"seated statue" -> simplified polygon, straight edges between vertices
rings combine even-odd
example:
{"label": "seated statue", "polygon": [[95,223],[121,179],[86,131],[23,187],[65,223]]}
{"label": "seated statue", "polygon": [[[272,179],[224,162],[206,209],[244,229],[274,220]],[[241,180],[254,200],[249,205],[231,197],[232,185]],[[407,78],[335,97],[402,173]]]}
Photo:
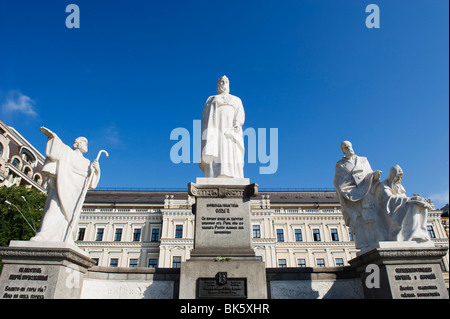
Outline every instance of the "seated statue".
{"label": "seated statue", "polygon": [[426,229],[427,219],[427,213],[428,209],[433,209],[432,205],[426,200],[418,195],[411,197],[407,197],[405,190],[401,183],[403,176],[403,172],[399,164],[391,168],[387,179],[379,184],[376,190],[376,196],[379,206],[379,210],[389,217],[390,225],[390,240],[395,241],[409,241],[424,242],[430,240]]}

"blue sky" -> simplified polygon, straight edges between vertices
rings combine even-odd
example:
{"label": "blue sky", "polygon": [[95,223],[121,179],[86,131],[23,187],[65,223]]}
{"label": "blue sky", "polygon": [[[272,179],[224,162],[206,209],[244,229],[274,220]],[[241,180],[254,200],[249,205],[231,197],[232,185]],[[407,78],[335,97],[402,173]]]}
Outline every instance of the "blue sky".
{"label": "blue sky", "polygon": [[[193,132],[193,120],[200,120],[206,97],[215,94],[216,79],[225,74],[230,78],[231,93],[242,98],[246,115],[245,128],[265,128],[269,139],[269,128],[278,128],[278,168],[275,174],[259,174],[261,162],[245,164],[244,174],[263,189],[294,188],[333,188],[334,164],[343,156],[338,146],[342,140],[351,140],[357,154],[368,157],[372,167],[383,171],[382,179],[386,178],[390,167],[398,163],[405,172],[403,183],[409,196],[416,193],[433,198],[438,208],[448,202],[449,177],[449,3],[445,0],[397,1],[325,0],[258,0],[89,1],[85,0],[57,1],[0,1],[0,119],[15,128],[44,154],[46,139],[38,127],[45,126],[56,132],[68,145],[78,136],[88,137],[90,149],[86,156],[93,160],[101,148],[107,150],[111,157],[101,159],[102,176],[99,188],[163,188],[182,189],[203,174],[196,163],[173,164],[169,152],[177,141],[169,140],[171,131],[179,126]],[[365,8],[372,2],[380,7],[380,29],[367,29]],[[76,3],[80,9],[80,29],[66,29],[66,5]]]}

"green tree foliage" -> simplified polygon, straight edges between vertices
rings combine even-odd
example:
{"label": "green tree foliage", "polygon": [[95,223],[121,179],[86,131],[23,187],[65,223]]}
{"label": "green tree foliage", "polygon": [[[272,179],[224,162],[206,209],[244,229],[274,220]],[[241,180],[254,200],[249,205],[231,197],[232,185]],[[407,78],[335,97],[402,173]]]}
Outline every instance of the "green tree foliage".
{"label": "green tree foliage", "polygon": [[[5,201],[8,201],[16,206],[23,214],[27,219],[31,225],[34,225],[38,230],[41,221],[47,196],[34,188],[27,188],[23,186],[16,186],[8,187],[4,186],[0,188],[0,246],[8,246],[11,239],[12,240],[28,240],[36,234],[33,231],[15,207],[6,204]],[[22,199],[21,196],[24,196],[29,205]]]}

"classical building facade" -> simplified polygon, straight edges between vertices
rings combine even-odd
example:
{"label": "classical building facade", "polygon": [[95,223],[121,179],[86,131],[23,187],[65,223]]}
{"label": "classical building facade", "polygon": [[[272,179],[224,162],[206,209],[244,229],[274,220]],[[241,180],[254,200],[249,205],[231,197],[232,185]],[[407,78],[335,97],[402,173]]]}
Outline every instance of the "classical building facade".
{"label": "classical building facade", "polygon": [[46,183],[41,172],[45,157],[38,151],[20,134],[13,128],[7,125],[0,120],[0,186],[22,185],[35,188],[42,192],[46,192]]}
{"label": "classical building facade", "polygon": [[[178,268],[182,262],[190,258],[190,252],[193,247],[195,216],[191,213],[194,200],[185,192],[135,191],[90,191],[86,198],[79,225],[78,245],[89,253],[90,257],[96,260],[99,266],[114,267],[143,267]],[[291,191],[287,192],[263,191],[251,200],[251,219],[252,245],[258,259],[264,261],[267,268],[300,267],[324,267],[349,266],[348,261],[356,256],[356,251],[352,236],[345,224],[335,191]],[[428,220],[428,233],[437,246],[448,246],[449,242],[444,228],[441,222],[441,210],[429,211]],[[448,282],[449,259],[447,253],[441,265]]]}

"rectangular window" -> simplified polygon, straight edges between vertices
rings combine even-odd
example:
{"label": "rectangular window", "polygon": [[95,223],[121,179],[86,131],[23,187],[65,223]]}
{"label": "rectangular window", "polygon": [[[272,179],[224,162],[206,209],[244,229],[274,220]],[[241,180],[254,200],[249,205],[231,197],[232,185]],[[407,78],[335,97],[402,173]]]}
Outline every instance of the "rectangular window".
{"label": "rectangular window", "polygon": [[160,233],[160,229],[159,228],[155,228],[153,229],[152,230],[151,241],[154,242],[158,242],[159,240]]}
{"label": "rectangular window", "polygon": [[181,257],[179,256],[174,256],[173,259],[172,268],[181,268]]}
{"label": "rectangular window", "polygon": [[97,230],[96,241],[102,241],[103,239],[104,229],[102,228],[98,228]]}
{"label": "rectangular window", "polygon": [[287,259],[278,259],[278,262],[279,268],[285,268],[287,267],[286,260]]}
{"label": "rectangular window", "polygon": [[300,229],[295,229],[295,240],[298,241],[303,241],[302,236],[302,230]]}
{"label": "rectangular window", "polygon": [[304,259],[297,259],[297,263],[298,267],[303,268],[307,267],[306,266],[306,260]]}
{"label": "rectangular window", "polygon": [[120,228],[116,229],[115,234],[114,241],[121,241],[122,235],[122,230],[123,229]]}
{"label": "rectangular window", "polygon": [[319,267],[325,267],[325,262],[323,258],[317,258],[316,261],[316,266]]}
{"label": "rectangular window", "polygon": [[82,241],[84,240],[86,228],[79,228],[78,236],[77,239],[78,241]]}
{"label": "rectangular window", "polygon": [[141,228],[136,228],[135,230],[134,228],[133,237],[133,241],[138,242],[140,241],[141,235]]}
{"label": "rectangular window", "polygon": [[313,229],[313,235],[314,241],[321,241],[320,230],[318,229]]}
{"label": "rectangular window", "polygon": [[277,241],[280,242],[284,242],[284,234],[283,229],[277,229]]}
{"label": "rectangular window", "polygon": [[130,268],[134,268],[138,267],[138,259],[130,259],[129,262],[129,266]]}
{"label": "rectangular window", "polygon": [[336,229],[330,229],[331,237],[332,241],[339,241],[339,239],[338,230]]}
{"label": "rectangular window", "polygon": [[158,260],[156,259],[149,259],[148,263],[148,267],[151,268],[157,268]]}
{"label": "rectangular window", "polygon": [[253,238],[261,238],[260,229],[260,225],[253,225]]}
{"label": "rectangular window", "polygon": [[118,258],[111,258],[110,261],[110,267],[118,267]]}
{"label": "rectangular window", "polygon": [[183,225],[176,225],[175,238],[182,238],[183,236]]}
{"label": "rectangular window", "polygon": [[95,266],[98,266],[99,260],[99,258],[93,258],[91,259],[95,261]]}
{"label": "rectangular window", "polygon": [[339,267],[342,266],[344,266],[344,263],[343,258],[335,258],[335,265]]}
{"label": "rectangular window", "polygon": [[355,240],[353,238],[353,235],[351,231],[350,232],[350,228],[348,228],[348,230],[349,240],[351,241]]}
{"label": "rectangular window", "polygon": [[263,260],[262,256],[255,256],[255,259],[261,262],[263,261]]}
{"label": "rectangular window", "polygon": [[436,238],[433,226],[429,225],[431,226],[427,226],[427,231],[430,238]]}

